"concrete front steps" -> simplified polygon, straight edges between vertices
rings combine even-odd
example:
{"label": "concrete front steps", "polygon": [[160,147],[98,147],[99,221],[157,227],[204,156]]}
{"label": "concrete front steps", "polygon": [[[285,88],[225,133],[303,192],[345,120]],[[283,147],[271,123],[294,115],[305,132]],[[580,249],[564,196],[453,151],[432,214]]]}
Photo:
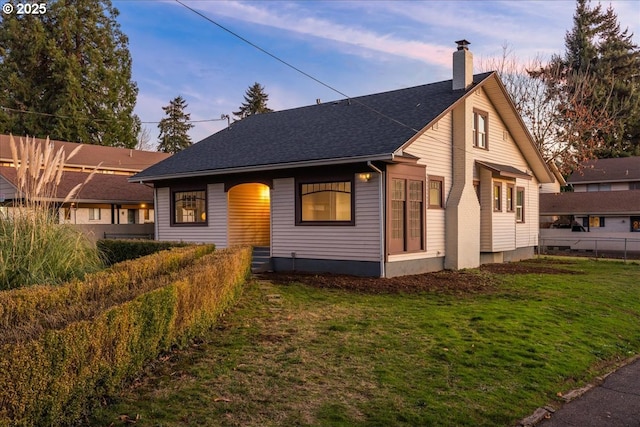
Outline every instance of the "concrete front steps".
{"label": "concrete front steps", "polygon": [[252,256],[252,266],[251,264],[252,273],[258,273],[272,270],[271,269],[270,247],[266,246],[254,246]]}

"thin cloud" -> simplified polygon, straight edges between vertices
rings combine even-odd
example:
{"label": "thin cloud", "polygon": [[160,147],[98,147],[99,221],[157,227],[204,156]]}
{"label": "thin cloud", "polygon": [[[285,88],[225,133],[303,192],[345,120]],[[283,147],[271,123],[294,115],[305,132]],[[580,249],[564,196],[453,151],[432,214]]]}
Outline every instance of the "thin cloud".
{"label": "thin cloud", "polygon": [[[442,53],[451,51],[451,47],[426,43],[418,40],[408,40],[389,34],[381,34],[351,25],[345,25],[309,15],[304,16],[300,15],[308,12],[298,8],[292,11],[291,4],[283,10],[274,10],[275,1],[268,4],[271,9],[234,1],[232,2],[190,2],[189,6],[199,10],[212,17],[223,16],[247,22],[275,28],[289,32],[328,40],[349,46],[420,61],[427,63],[448,66],[450,62],[449,56]],[[364,52],[365,56],[370,57],[369,52]],[[356,53],[353,49],[349,49],[351,54]]]}

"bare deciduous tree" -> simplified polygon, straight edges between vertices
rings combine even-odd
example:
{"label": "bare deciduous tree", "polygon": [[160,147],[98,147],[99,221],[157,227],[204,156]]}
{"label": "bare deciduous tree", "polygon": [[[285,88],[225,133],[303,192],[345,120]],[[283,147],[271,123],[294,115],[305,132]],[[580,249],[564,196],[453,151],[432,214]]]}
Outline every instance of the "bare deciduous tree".
{"label": "bare deciduous tree", "polygon": [[[501,57],[481,60],[481,69],[497,71],[516,108],[546,161],[554,163],[564,175],[576,170],[584,160],[594,158],[604,142],[601,135],[613,129],[615,122],[610,115],[610,110],[602,108],[602,104],[594,104],[592,95],[595,87],[594,79],[587,73],[567,73],[558,67],[551,67],[539,55],[526,62],[521,62],[510,48],[505,44]],[[551,78],[556,84],[552,86],[548,84]],[[573,90],[562,90],[569,87]]]}

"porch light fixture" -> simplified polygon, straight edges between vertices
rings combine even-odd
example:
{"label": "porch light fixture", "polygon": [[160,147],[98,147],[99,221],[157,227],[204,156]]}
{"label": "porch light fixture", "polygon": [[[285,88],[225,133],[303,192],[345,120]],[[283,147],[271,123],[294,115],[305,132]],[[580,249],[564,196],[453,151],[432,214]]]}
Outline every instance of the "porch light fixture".
{"label": "porch light fixture", "polygon": [[368,182],[371,178],[371,173],[359,173],[357,176],[359,181],[364,182]]}

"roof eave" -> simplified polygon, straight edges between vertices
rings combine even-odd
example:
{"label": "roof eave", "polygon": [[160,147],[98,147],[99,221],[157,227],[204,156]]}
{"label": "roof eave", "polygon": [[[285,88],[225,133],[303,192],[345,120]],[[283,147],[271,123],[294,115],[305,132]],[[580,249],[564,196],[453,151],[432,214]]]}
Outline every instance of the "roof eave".
{"label": "roof eave", "polygon": [[385,154],[349,157],[328,159],[304,161],[251,166],[227,168],[222,169],[197,171],[142,177],[135,175],[129,178],[128,181],[134,183],[152,182],[156,181],[220,175],[270,171],[285,169],[291,169],[304,167],[327,166],[339,164],[356,163],[370,161],[385,161],[394,160],[395,153],[385,153]]}

